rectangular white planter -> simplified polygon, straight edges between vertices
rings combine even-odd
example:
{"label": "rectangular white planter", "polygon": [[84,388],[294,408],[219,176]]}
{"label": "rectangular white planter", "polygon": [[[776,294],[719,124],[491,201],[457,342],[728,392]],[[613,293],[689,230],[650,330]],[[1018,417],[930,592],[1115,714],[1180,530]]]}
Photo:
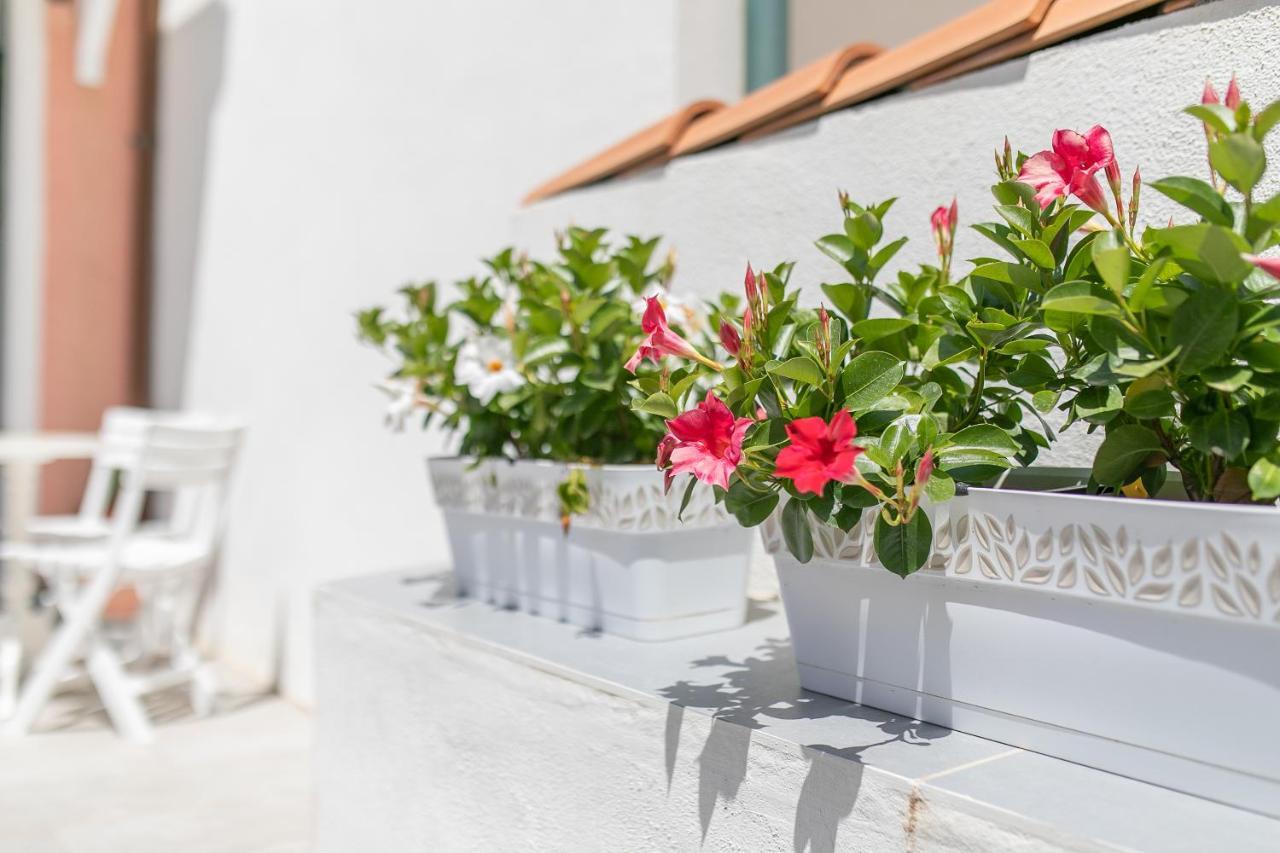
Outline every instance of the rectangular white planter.
{"label": "rectangular white planter", "polygon": [[876,565],[866,520],[848,536],[831,527],[815,531],[816,557],[805,566],[785,554],[774,518],[766,523],[766,547],[774,553],[802,684],[810,689],[1206,797],[1280,818],[1280,627],[1280,511],[1273,509],[976,489],[934,512],[936,550],[929,566],[904,580]]}
{"label": "rectangular white planter", "polygon": [[708,490],[699,490],[679,521],[680,493],[662,494],[662,475],[649,465],[579,466],[586,475],[591,505],[586,513],[573,517],[567,535],[561,526],[556,486],[568,476],[570,465],[541,461],[472,461],[455,458],[427,460],[437,502],[445,515],[459,591],[465,595],[637,640],[663,640],[737,627],[744,621],[752,532],[741,528],[714,503]]}

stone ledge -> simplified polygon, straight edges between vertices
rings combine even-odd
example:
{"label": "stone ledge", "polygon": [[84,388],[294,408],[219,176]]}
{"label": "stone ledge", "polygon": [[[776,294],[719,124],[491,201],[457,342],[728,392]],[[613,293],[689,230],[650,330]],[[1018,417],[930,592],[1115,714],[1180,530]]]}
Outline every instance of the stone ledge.
{"label": "stone ledge", "polygon": [[317,743],[318,849],[586,849],[810,850],[1280,850],[1280,821],[799,689],[780,605],[756,606],[748,625],[734,631],[660,644],[636,643],[451,596],[446,575],[409,571],[357,578],[325,586],[317,595]]}

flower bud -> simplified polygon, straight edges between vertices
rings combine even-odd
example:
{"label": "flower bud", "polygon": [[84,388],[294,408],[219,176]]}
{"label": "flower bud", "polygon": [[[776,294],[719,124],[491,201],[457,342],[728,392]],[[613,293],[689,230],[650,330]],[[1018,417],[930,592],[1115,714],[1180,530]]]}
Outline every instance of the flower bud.
{"label": "flower bud", "polygon": [[745,294],[749,306],[755,302],[757,296],[755,275],[749,263],[748,262],[746,269],[744,285]]}
{"label": "flower bud", "polygon": [[656,467],[660,470],[666,469],[670,464],[671,453],[677,445],[678,441],[672,434],[668,433],[662,438],[657,447],[656,460],[655,458]]}
{"label": "flower bud", "polygon": [[1225,106],[1233,111],[1237,109],[1241,101],[1241,94],[1236,77],[1233,73],[1225,95],[1224,102]]}
{"label": "flower bud", "polygon": [[736,329],[727,320],[722,320],[719,331],[719,337],[722,344],[729,354],[736,357],[740,351],[741,345],[741,339]]}
{"label": "flower bud", "polygon": [[1211,105],[1220,103],[1219,97],[1210,80],[1206,78],[1201,100],[1201,105]]}
{"label": "flower bud", "polygon": [[1130,231],[1134,230],[1138,213],[1141,188],[1141,182],[1140,167],[1136,167],[1132,176],[1131,193],[1128,210],[1128,223]]}

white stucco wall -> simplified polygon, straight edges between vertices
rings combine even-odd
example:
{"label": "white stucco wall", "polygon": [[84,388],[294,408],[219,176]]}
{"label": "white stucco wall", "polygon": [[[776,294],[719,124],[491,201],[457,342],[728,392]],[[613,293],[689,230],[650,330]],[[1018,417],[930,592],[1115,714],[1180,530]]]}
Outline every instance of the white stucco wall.
{"label": "white stucco wall", "polygon": [[[1007,134],[1014,145],[1030,153],[1048,146],[1052,131],[1059,127],[1087,128],[1098,122],[1111,130],[1125,177],[1139,164],[1148,181],[1172,173],[1203,177],[1205,156],[1201,125],[1179,111],[1199,99],[1205,76],[1211,75],[1222,92],[1233,70],[1256,108],[1280,98],[1280,65],[1276,61],[1275,34],[1280,28],[1280,7],[1260,0],[1223,0],[1195,9],[1143,21],[1066,44],[929,89],[883,98],[755,142],[730,145],[673,161],[664,168],[549,199],[515,214],[516,241],[536,251],[546,250],[551,227],[569,221],[646,234],[664,234],[679,250],[680,268],[675,285],[705,294],[739,287],[745,262],[767,266],[786,260],[798,261],[794,279],[817,301],[819,282],[841,279],[842,270],[813,247],[813,240],[840,227],[836,189],[845,189],[859,201],[900,197],[888,220],[886,233],[911,237],[892,268],[929,260],[933,254],[927,219],[933,207],[958,196],[962,225],[991,220],[992,152]],[[1077,426],[1043,462],[1087,465],[1092,446]],[[1144,220],[1158,222],[1191,216],[1150,189],[1143,194]],[[957,258],[992,251],[982,236],[963,228],[957,239]],[[1274,167],[1258,194],[1265,197],[1280,188],[1280,169]],[[1267,147],[1274,163],[1280,156],[1280,134],[1273,134]]]}
{"label": "white stucco wall", "polygon": [[[375,4],[335,0],[165,0],[162,17],[156,209],[154,369],[156,403],[239,413],[250,425],[232,507],[222,583],[221,643],[226,656],[264,676],[280,671],[286,694],[306,702],[310,688],[308,597],[315,583],[333,577],[428,560],[445,548],[440,521],[430,504],[422,457],[440,444],[438,437],[384,432],[381,396],[370,387],[388,364],[354,342],[352,311],[390,298],[407,280],[472,274],[478,258],[508,241],[509,215],[527,189],[637,128],[662,117],[693,94],[731,99],[739,95],[740,76],[679,59],[679,1],[563,0],[540,2],[380,0]],[[739,4],[720,2],[730,24],[718,28],[726,50],[740,50]]]}

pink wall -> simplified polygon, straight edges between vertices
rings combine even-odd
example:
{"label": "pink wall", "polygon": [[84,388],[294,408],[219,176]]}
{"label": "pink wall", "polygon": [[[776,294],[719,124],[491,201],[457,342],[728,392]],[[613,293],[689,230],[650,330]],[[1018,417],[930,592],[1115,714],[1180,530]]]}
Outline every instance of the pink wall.
{"label": "pink wall", "polygon": [[[74,80],[75,4],[66,0],[49,3],[47,19],[46,234],[41,356],[40,427],[55,430],[95,430],[106,405],[146,402],[146,259],[156,7],[156,0],[119,0],[104,84],[97,88],[84,87]],[[42,481],[41,510],[46,512],[69,511],[77,505],[86,469],[85,463],[51,465]]]}

